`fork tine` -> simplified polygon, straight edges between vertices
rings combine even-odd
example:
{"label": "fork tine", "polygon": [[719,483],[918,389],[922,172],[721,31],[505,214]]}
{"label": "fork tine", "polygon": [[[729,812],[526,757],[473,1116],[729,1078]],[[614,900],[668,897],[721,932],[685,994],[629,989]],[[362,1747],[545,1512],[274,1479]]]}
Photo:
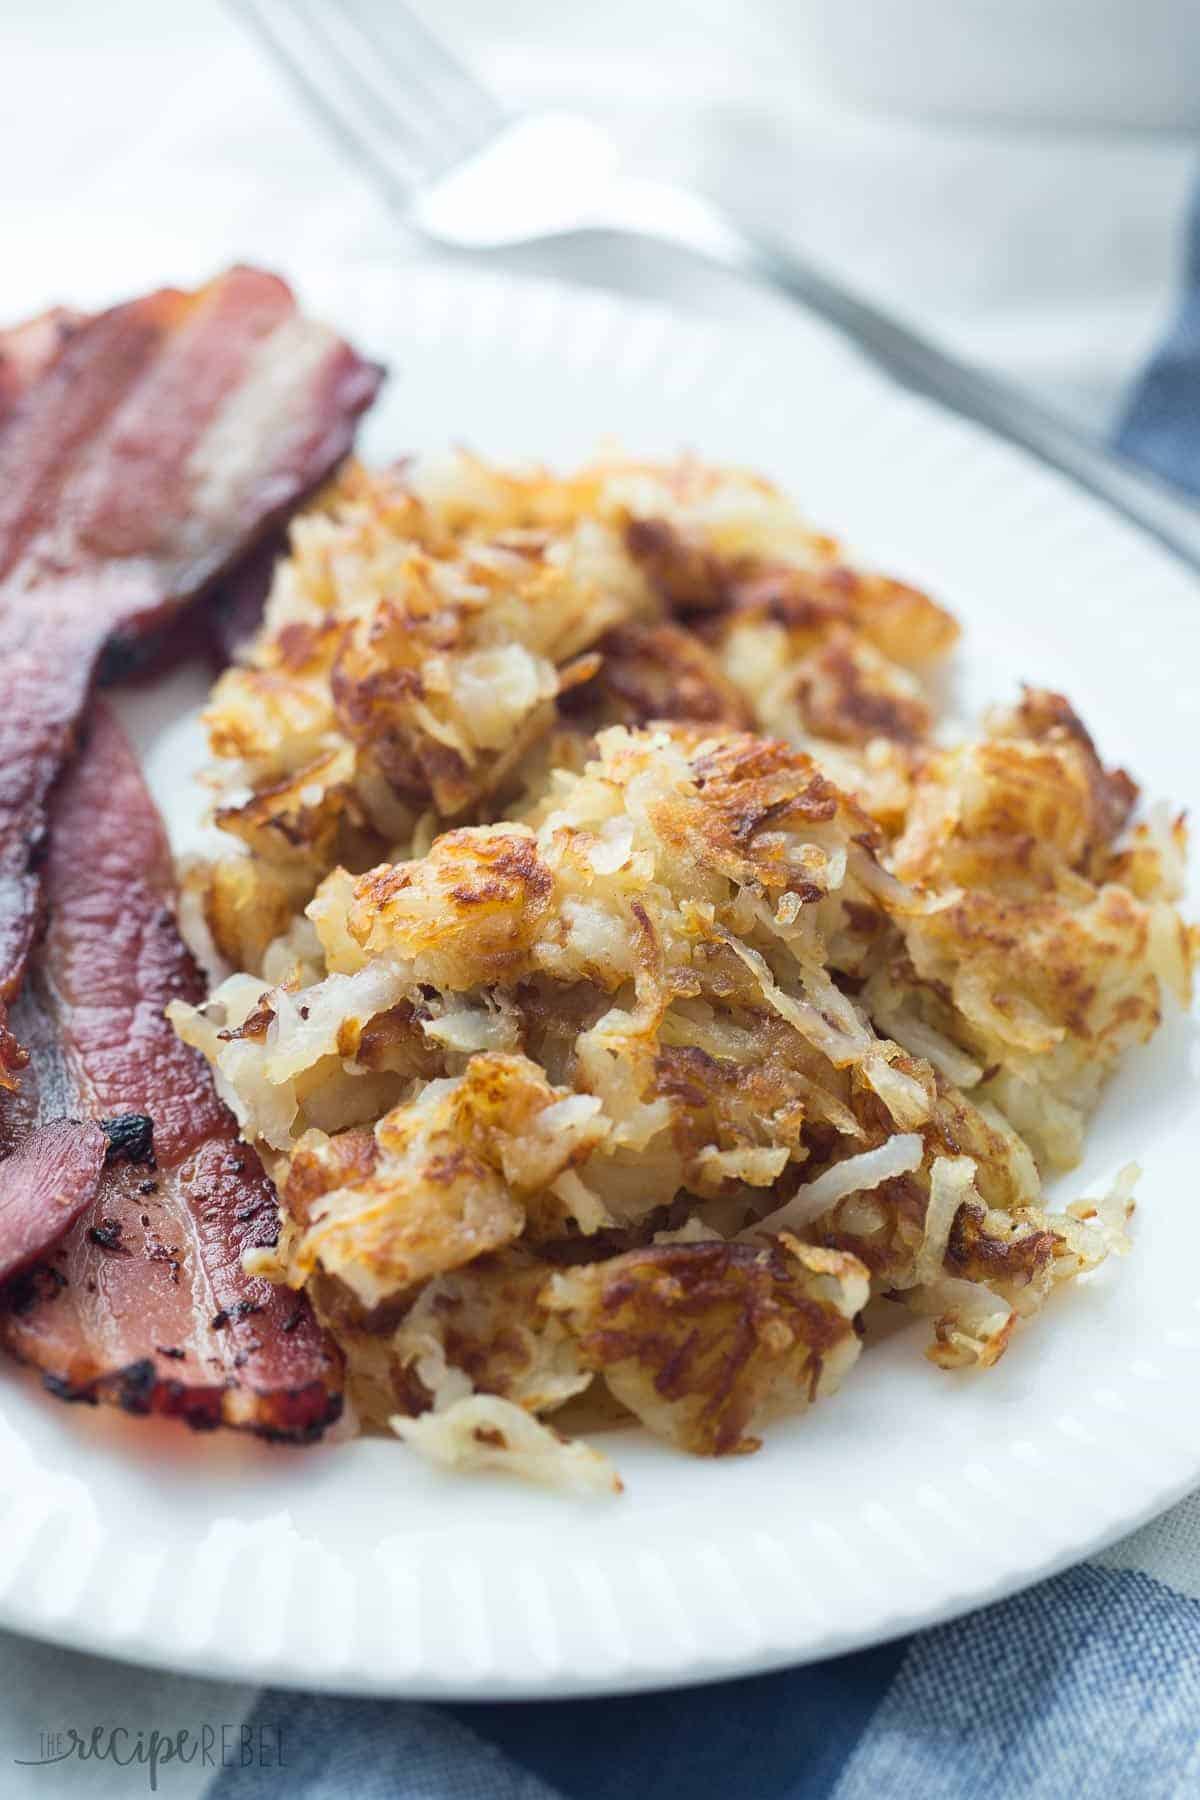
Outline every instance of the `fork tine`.
{"label": "fork tine", "polygon": [[409,167],[424,175],[435,176],[473,149],[479,140],[452,118],[441,101],[414,87],[411,80],[395,81],[381,62],[379,51],[356,27],[335,0],[275,0],[297,14],[302,13],[322,60],[331,58],[339,75],[354,94],[361,114],[360,129],[376,134],[385,146],[396,145]]}
{"label": "fork tine", "polygon": [[470,123],[453,117],[442,99],[414,86],[410,78],[396,79],[382,63],[381,51],[333,0],[314,5],[303,0],[231,0],[231,5],[261,39],[341,145],[354,158],[368,163],[396,203],[404,201],[423,180],[435,177],[466,156],[497,128],[494,102]]}
{"label": "fork tine", "polygon": [[411,165],[397,169],[393,156],[386,153],[366,127],[356,84],[350,84],[326,58],[322,42],[315,36],[309,23],[288,0],[276,5],[270,0],[228,0],[229,4],[269,52],[271,58],[291,80],[352,162],[365,161],[394,202],[402,203],[421,173]]}
{"label": "fork tine", "polygon": [[403,0],[336,0],[362,39],[405,85],[416,82],[430,95],[440,97],[443,104],[477,140],[505,123],[507,115],[502,105]]}

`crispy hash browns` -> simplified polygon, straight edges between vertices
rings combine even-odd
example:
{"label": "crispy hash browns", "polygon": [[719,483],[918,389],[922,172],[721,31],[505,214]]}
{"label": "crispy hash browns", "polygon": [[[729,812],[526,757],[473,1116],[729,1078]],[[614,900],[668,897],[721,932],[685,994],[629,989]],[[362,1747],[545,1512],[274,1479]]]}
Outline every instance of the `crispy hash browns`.
{"label": "crispy hash browns", "polygon": [[1177,914],[1185,850],[1183,821],[1132,821],[1138,790],[1102,760],[1064,698],[1032,689],[961,742],[936,732],[932,674],[956,641],[956,625],[922,592],[856,567],[764,480],[697,464],[598,463],[569,478],[502,472],[462,455],[441,466],[349,471],[296,523],[256,641],[216,685],[208,715],[218,820],[232,852],[187,874],[188,917],[216,981],[206,1005],[171,1009],[276,1178],[280,1237],[255,1268],[308,1293],[346,1351],[358,1414],[450,1467],[496,1467],[588,1489],[617,1483],[604,1457],[557,1427],[632,1415],[668,1441],[703,1455],[754,1450],[762,1423],[831,1394],[860,1355],[865,1308],[901,1304],[932,1321],[927,1354],[942,1367],[989,1366],[1052,1290],[1124,1249],[1136,1169],[1124,1169],[1109,1192],[1049,1211],[1041,1182],[1078,1162],[1086,1120],[1108,1072],[1158,1027],[1166,992],[1187,1004],[1198,939]]}

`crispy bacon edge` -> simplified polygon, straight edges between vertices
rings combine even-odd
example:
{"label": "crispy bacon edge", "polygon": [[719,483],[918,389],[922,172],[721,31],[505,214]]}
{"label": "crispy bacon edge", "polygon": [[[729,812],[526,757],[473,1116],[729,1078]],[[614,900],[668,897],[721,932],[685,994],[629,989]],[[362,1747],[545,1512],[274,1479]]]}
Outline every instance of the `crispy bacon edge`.
{"label": "crispy bacon edge", "polygon": [[[52,1128],[41,1115],[64,1105],[102,1121],[107,1154],[96,1194],[50,1255],[9,1282],[0,1297],[0,1340],[17,1358],[40,1369],[47,1388],[61,1399],[118,1405],[130,1412],[181,1418],[198,1430],[230,1425],[272,1439],[311,1442],[339,1417],[342,1405],[342,1358],[318,1326],[306,1299],[244,1272],[243,1251],[272,1241],[278,1226],[274,1190],[255,1153],[239,1141],[235,1120],[216,1096],[206,1063],[180,1042],[162,1012],[170,998],[201,995],[204,981],[176,931],[170,900],[170,856],[165,834],[130,748],[106,708],[97,707],[85,751],[57,791],[45,874],[50,923],[17,1011],[33,1045],[29,1084],[16,1103],[31,1133],[14,1148],[16,1158]],[[166,1342],[155,1328],[165,1315],[177,1323]]]}

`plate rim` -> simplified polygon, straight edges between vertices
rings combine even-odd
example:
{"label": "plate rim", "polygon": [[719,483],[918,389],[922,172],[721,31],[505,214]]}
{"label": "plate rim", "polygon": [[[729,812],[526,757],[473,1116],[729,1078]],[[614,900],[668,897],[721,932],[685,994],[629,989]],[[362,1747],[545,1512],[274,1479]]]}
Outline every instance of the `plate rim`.
{"label": "plate rim", "polygon": [[699,1659],[668,1674],[633,1664],[621,1674],[532,1676],[501,1681],[494,1676],[458,1683],[434,1676],[378,1677],[362,1673],[343,1679],[332,1673],[203,1653],[173,1652],[168,1662],[152,1645],[131,1645],[79,1621],[72,1625],[10,1615],[0,1607],[0,1629],[18,1637],[131,1667],[229,1685],[348,1698],[387,1699],[448,1704],[508,1704],[595,1699],[677,1691],[797,1669],[897,1641],[916,1632],[930,1630],[1006,1600],[1104,1552],[1192,1494],[1198,1486],[1194,1475],[1175,1483],[1165,1501],[1156,1498],[1077,1548],[1062,1549],[1036,1565],[1001,1573],[965,1602],[955,1593],[911,1616],[896,1615],[881,1627],[869,1621],[797,1649],[783,1647],[757,1655]]}

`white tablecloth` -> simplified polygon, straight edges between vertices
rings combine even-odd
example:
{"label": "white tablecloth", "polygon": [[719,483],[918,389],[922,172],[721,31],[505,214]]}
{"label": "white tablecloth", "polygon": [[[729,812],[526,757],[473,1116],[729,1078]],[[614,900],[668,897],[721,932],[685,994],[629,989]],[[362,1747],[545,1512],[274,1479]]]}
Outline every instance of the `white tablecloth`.
{"label": "white tablecloth", "polygon": [[[1195,157],[1192,144],[1169,139],[1010,136],[851,115],[815,91],[786,40],[786,0],[608,0],[604,8],[558,0],[426,0],[428,12],[512,103],[579,105],[612,124],[644,171],[688,179],[817,252],[827,263],[964,352],[1032,384],[1099,430],[1111,424],[1125,386],[1167,320]],[[0,317],[13,318],[58,298],[90,303],[168,281],[192,281],[241,256],[290,270],[329,260],[394,258],[398,269],[419,252],[362,179],[298,110],[292,94],[217,0],[6,0],[0,12]],[[37,1754],[37,1732],[77,1725],[236,1727],[250,1700],[247,1691],[141,1673],[0,1637],[0,1793],[14,1800],[142,1792],[142,1774],[106,1764],[21,1768],[12,1759]],[[622,270],[583,252],[540,257],[532,266],[603,284],[635,288],[726,315],[787,323],[782,304],[664,253]],[[187,1800],[208,1785],[212,1769],[164,1770],[160,1791]],[[1158,1537],[1126,1551],[1136,1564],[1166,1553]]]}
{"label": "white tablecloth", "polygon": [[[512,103],[580,105],[613,125],[643,170],[689,179],[819,253],[829,264],[963,350],[1038,386],[1097,425],[1107,423],[1122,387],[1165,321],[1195,147],[1175,138],[1013,136],[852,115],[816,92],[786,34],[787,0],[610,0],[601,8],[576,0],[424,0],[427,13]],[[236,252],[292,268],[313,260],[417,253],[363,181],[298,110],[292,95],[218,0],[6,0],[0,11],[0,163],[4,192],[0,311],[7,316],[60,295],[89,298],[205,274]],[[690,304],[757,318],[780,310],[731,280],[702,276],[670,255],[619,271],[584,254],[570,266],[585,279],[664,292]]]}

